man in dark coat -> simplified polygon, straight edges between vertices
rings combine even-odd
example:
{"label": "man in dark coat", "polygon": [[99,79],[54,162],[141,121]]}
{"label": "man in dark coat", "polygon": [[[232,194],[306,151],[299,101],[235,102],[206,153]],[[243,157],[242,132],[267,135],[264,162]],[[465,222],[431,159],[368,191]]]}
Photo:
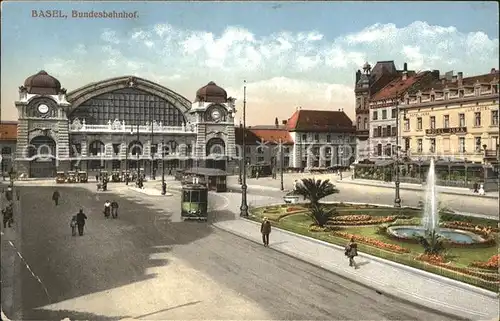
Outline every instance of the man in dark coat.
{"label": "man in dark coat", "polygon": [[118,214],[118,207],[119,207],[117,202],[114,200],[111,204],[111,213],[113,218],[117,218]]}
{"label": "man in dark coat", "polygon": [[58,191],[57,190],[55,191],[54,192],[52,196],[52,199],[57,207],[58,204],[58,201],[60,197],[60,195]]}
{"label": "man in dark coat", "polygon": [[269,237],[271,230],[271,224],[267,217],[264,217],[264,219],[261,225],[261,228],[262,238],[264,246],[269,246]]}
{"label": "man in dark coat", "polygon": [[4,228],[7,228],[7,226],[10,228],[13,222],[13,208],[12,203],[8,203],[10,204],[3,210],[2,209],[3,219],[3,224]]}
{"label": "man in dark coat", "polygon": [[87,218],[88,217],[84,214],[82,209],[81,208],[79,212],[76,216],[77,225],[78,231],[80,236],[82,236],[84,231],[85,221]]}
{"label": "man in dark coat", "polygon": [[354,239],[354,237],[352,237],[348,245],[346,245],[345,250],[345,254],[349,259],[349,266],[354,267],[356,270],[357,266],[357,265],[355,261],[354,262],[354,257],[358,255],[357,250],[357,244]]}

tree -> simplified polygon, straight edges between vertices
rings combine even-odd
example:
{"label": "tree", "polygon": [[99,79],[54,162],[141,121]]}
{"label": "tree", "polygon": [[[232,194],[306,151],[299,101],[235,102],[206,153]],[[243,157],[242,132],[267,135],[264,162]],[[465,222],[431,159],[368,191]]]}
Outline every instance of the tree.
{"label": "tree", "polygon": [[322,198],[334,194],[339,193],[339,191],[328,179],[323,181],[321,180],[311,179],[302,179],[298,185],[297,183],[296,193],[302,196],[310,201],[309,208],[309,215],[318,226],[323,227],[328,221],[331,216],[333,216],[335,209],[325,210],[327,209],[323,208],[319,202]]}

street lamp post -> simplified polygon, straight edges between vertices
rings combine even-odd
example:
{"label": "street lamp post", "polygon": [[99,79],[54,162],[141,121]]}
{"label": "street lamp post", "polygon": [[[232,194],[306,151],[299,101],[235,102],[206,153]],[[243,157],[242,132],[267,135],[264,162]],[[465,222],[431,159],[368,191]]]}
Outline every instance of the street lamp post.
{"label": "street lamp post", "polygon": [[243,158],[242,181],[242,187],[241,185],[242,194],[240,210],[240,216],[245,217],[249,216],[248,215],[247,193],[246,176],[246,145],[245,138],[246,130],[246,80],[244,80],[244,88],[243,111],[243,131],[242,154]]}
{"label": "street lamp post", "polygon": [[154,127],[154,120],[152,120],[151,123],[151,132],[150,137],[151,135],[150,144],[150,157],[151,155],[150,171],[151,179],[154,180],[155,180],[154,169],[154,155],[152,152],[153,143],[154,137],[154,131],[153,133]]}
{"label": "street lamp post", "polygon": [[242,185],[242,166],[243,162],[241,158],[241,155],[238,164],[239,162],[239,169],[238,184],[241,185]]}
{"label": "street lamp post", "polygon": [[280,142],[280,147],[279,145],[280,151],[280,157],[279,162],[280,160],[280,190],[283,191],[284,189],[284,179],[283,175],[284,165],[283,144],[282,140],[280,138],[279,144]]}
{"label": "street lamp post", "polygon": [[166,195],[166,191],[165,176],[165,171],[164,154],[164,139],[162,139],[162,191],[162,195]]}
{"label": "street lamp post", "polygon": [[[140,168],[139,163],[140,159],[139,158],[139,154],[137,150],[136,151],[136,161],[137,177],[139,181],[140,173]],[[139,133],[139,121],[137,121],[137,136],[136,138],[138,144],[140,138]]]}
{"label": "street lamp post", "polygon": [[396,94],[396,116],[397,114],[396,121],[396,155],[395,168],[396,172],[395,187],[395,192],[394,207],[401,208],[400,187],[400,180],[399,159],[400,155],[399,136],[399,120],[400,116],[399,113],[400,109],[399,104],[399,97],[397,91]]}

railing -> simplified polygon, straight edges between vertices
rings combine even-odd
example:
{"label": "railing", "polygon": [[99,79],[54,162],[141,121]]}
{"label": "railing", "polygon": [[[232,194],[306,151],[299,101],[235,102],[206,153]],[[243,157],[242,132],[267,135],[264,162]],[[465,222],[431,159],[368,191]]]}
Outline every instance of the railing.
{"label": "railing", "polygon": [[118,125],[113,124],[103,125],[94,125],[84,124],[79,126],[71,125],[69,130],[71,133],[84,132],[96,132],[119,133],[133,133],[137,134],[138,127],[140,133],[151,133],[152,131],[155,133],[178,133],[195,132],[195,130],[189,126],[168,126],[158,125],[154,125],[152,129],[150,125],[141,125],[139,126],[118,124]]}

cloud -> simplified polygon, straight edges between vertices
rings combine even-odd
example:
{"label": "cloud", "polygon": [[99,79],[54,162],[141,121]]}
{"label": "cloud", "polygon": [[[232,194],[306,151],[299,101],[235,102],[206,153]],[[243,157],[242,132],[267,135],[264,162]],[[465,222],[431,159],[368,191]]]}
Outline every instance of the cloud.
{"label": "cloud", "polygon": [[[305,109],[334,110],[344,109],[353,120],[355,114],[349,107],[354,104],[353,88],[349,86],[332,83],[321,82],[293,79],[285,77],[274,77],[269,79],[247,83],[246,93],[247,107],[247,120],[251,123],[267,123],[271,124],[275,117],[282,119],[288,119],[297,107],[301,107]],[[243,100],[243,84],[240,86],[226,88],[228,95],[237,98],[240,104]],[[240,107],[237,113],[237,118],[242,117],[242,111]],[[268,98],[271,97],[279,97],[279,104],[275,101]],[[287,106],[287,108],[281,108],[281,106]]]}
{"label": "cloud", "polygon": [[426,22],[416,21],[403,26],[392,24],[375,24],[360,30],[331,39],[319,30],[303,30],[299,32],[283,31],[260,35],[240,26],[230,26],[218,33],[205,30],[185,30],[166,23],[121,31],[109,29],[102,30],[94,37],[97,41],[76,45],[74,50],[69,50],[44,65],[57,77],[66,77],[67,81],[79,86],[89,79],[95,81],[112,77],[131,74],[146,78],[173,89],[172,82],[185,97],[193,97],[196,90],[211,80],[226,88],[234,88],[232,94],[239,97],[241,105],[242,90],[240,85],[245,78],[249,81],[249,95],[260,112],[260,122],[273,121],[275,112],[287,118],[298,104],[306,108],[344,108],[352,116],[354,107],[354,94],[353,89],[355,72],[367,61],[373,65],[380,60],[394,60],[399,69],[406,61],[410,70],[438,69],[444,72],[450,70],[463,71],[465,76],[489,72],[492,67],[498,68],[499,47],[497,38],[493,39],[482,32],[463,33],[454,26],[431,25]]}

